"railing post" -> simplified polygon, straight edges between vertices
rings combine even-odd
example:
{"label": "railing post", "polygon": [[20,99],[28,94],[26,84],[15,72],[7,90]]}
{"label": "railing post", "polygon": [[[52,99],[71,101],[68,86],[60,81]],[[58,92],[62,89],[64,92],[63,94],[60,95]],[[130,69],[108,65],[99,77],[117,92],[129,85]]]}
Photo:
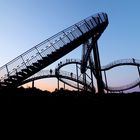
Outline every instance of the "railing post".
{"label": "railing post", "polygon": [[42,58],[43,58],[41,54],[35,45],[35,48],[40,56]]}
{"label": "railing post", "polygon": [[86,20],[83,21],[87,24],[84,24],[88,26],[87,27],[90,31],[92,29],[89,25]]}
{"label": "railing post", "polygon": [[9,72],[7,64],[5,65],[6,67],[8,77],[8,79],[10,75]]}
{"label": "railing post", "polygon": [[21,58],[26,67],[27,67],[27,66],[21,54]]}
{"label": "railing post", "polygon": [[80,29],[79,30],[83,35],[83,32],[78,25],[75,24],[75,26],[78,28],[76,29]]}
{"label": "railing post", "polygon": [[71,41],[71,40],[65,32],[63,30],[64,35]]}
{"label": "railing post", "polygon": [[96,17],[92,17],[92,18],[95,22],[97,27],[98,24],[95,18]]}
{"label": "railing post", "polygon": [[75,39],[76,38],[72,33],[71,31],[70,33],[73,37]]}
{"label": "railing post", "polygon": [[93,17],[90,21],[93,27],[95,27],[95,26],[92,21],[93,19]]}
{"label": "railing post", "polygon": [[104,21],[102,19],[99,13],[98,15],[102,22]]}
{"label": "railing post", "polygon": [[54,43],[49,42],[51,41],[49,39],[48,41],[52,47],[56,50],[56,49],[53,44]]}
{"label": "railing post", "polygon": [[60,39],[64,45],[66,44],[62,39],[60,36]]}

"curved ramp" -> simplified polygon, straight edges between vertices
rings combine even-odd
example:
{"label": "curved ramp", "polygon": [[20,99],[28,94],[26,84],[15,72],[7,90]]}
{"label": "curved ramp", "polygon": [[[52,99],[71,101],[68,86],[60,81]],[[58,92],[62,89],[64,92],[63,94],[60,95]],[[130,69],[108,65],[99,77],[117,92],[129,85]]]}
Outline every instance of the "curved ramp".
{"label": "curved ramp", "polygon": [[[22,85],[27,83],[30,82],[41,79],[48,78],[59,78],[59,80],[68,85],[72,87],[77,89],[80,88],[78,89],[83,90],[83,86],[81,86],[85,84],[82,78],[78,78],[77,80],[77,76],[74,74],[71,75],[71,73],[66,71],[59,71],[59,73],[56,73],[56,70],[43,70],[39,72],[27,79],[22,82]],[[92,87],[91,87],[89,82],[87,81],[86,80],[86,84],[89,91],[93,91],[94,90],[95,92],[95,86],[93,90]],[[77,82],[81,85],[78,87],[76,86],[78,85],[71,82],[68,82],[64,79],[70,80],[76,82]]]}
{"label": "curved ramp", "polygon": [[73,50],[77,47],[85,42],[90,38],[93,37],[97,40],[103,32],[104,31],[108,24],[108,18],[106,13],[99,13],[97,14],[89,17],[66,29],[62,31],[50,38],[42,42],[24,53],[14,59],[0,68],[0,88],[7,87],[16,87],[20,85],[24,80],[51,64],[65,55]]}
{"label": "curved ramp", "polygon": [[[136,66],[140,67],[140,60],[138,60],[133,58],[131,59],[125,59],[117,60],[113,62],[112,62],[109,64],[101,67],[102,72],[103,71],[106,71],[119,66],[126,66],[124,65]],[[118,92],[128,90],[133,88],[139,85],[140,85],[140,78],[137,79],[131,83],[123,86],[116,87],[112,87],[108,85],[107,87],[104,82],[105,88],[105,89],[109,91]],[[73,64],[80,64],[80,65],[82,64],[81,60],[77,59],[68,59],[58,64],[58,66],[56,68],[57,72],[58,71],[63,67],[66,65]],[[96,69],[94,67],[94,63],[93,65],[93,69],[92,70]],[[89,69],[91,68],[87,66],[88,70]]]}
{"label": "curved ramp", "polygon": [[136,66],[140,66],[140,60],[138,60],[133,58],[131,59],[123,59],[114,61],[106,65],[101,67],[101,70],[104,71],[109,70],[115,67],[127,65]]}

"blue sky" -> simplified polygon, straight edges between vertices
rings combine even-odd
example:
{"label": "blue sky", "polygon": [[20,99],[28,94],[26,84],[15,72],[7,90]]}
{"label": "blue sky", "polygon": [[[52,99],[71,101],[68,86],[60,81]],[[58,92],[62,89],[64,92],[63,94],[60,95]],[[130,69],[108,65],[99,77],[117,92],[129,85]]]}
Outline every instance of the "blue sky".
{"label": "blue sky", "polygon": [[[139,15],[140,11],[139,4],[140,6],[140,0],[116,0],[118,1],[110,0],[0,0],[0,67],[14,58],[21,54],[35,45],[48,38],[60,31],[76,23],[85,18],[98,12],[107,12],[109,19],[109,24],[107,28],[101,37],[99,41],[99,46],[101,61],[102,66],[108,63],[118,59],[129,58],[135,58],[140,59],[140,40],[139,42],[140,34],[139,26],[140,24],[140,19]],[[81,57],[80,55],[78,56],[80,48],[79,48],[65,57],[74,58]],[[128,70],[127,74],[132,76],[133,72]]]}

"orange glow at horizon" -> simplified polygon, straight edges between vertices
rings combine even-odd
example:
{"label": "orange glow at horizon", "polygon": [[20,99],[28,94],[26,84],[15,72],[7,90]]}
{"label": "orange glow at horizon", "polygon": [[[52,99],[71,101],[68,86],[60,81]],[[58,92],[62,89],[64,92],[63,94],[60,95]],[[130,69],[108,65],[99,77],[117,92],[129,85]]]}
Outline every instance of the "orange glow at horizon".
{"label": "orange glow at horizon", "polygon": [[[40,79],[42,80],[37,80],[34,82],[34,86],[37,88],[41,89],[42,90],[46,90],[51,92],[56,91],[54,90],[58,88],[58,87],[57,83],[58,85],[57,81],[58,82],[56,79]],[[26,88],[32,87],[32,82],[26,84],[24,84],[23,87]],[[60,88],[64,88],[64,84],[61,82],[59,82],[59,89]],[[67,89],[71,90],[73,88],[69,87],[66,86],[66,90]]]}

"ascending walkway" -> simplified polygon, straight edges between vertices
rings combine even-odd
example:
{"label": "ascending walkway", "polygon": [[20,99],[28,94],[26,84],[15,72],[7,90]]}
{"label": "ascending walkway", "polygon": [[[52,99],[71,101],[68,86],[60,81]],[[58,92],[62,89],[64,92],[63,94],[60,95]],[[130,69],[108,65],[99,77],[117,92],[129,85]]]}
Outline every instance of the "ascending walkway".
{"label": "ascending walkway", "polygon": [[85,42],[89,39],[94,36],[94,37],[99,38],[107,26],[108,24],[108,18],[106,13],[100,13],[93,16],[88,17],[87,19],[83,20],[72,26],[62,31],[50,38],[44,41],[27,51],[8,63],[1,67],[0,70],[0,88],[7,87],[16,87],[18,86],[26,79],[54,62],[65,55],[73,50],[77,47]]}

